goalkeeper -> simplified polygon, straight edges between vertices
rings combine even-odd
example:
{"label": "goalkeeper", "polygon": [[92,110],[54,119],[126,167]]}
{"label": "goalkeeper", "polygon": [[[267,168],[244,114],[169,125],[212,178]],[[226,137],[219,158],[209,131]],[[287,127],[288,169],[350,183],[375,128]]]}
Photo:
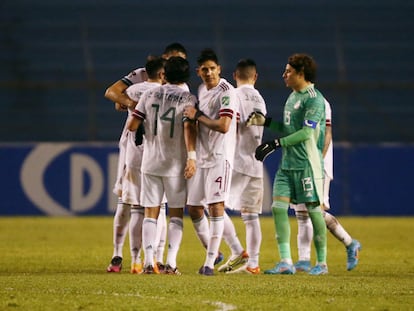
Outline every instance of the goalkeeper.
{"label": "goalkeeper", "polygon": [[323,180],[324,176],[322,150],[324,142],[325,122],[325,111],[324,96],[313,86],[316,74],[316,63],[311,57],[305,54],[295,54],[289,57],[283,76],[286,86],[291,88],[292,92],[287,99],[284,110],[284,119],[282,123],[273,121],[259,112],[254,112],[249,116],[247,124],[265,126],[280,133],[282,137],[262,144],[256,148],[255,155],[256,159],[262,161],[277,149],[282,148],[282,159],[274,180],[272,209],[280,258],[280,262],[276,264],[274,268],[265,270],[264,274],[294,274],[296,270],[291,257],[290,234],[290,225],[288,215],[289,203],[304,203],[309,213],[312,222],[317,259],[316,265],[310,270],[309,275],[320,275],[329,273],[326,261],[327,251],[326,227],[321,206],[323,199]]}

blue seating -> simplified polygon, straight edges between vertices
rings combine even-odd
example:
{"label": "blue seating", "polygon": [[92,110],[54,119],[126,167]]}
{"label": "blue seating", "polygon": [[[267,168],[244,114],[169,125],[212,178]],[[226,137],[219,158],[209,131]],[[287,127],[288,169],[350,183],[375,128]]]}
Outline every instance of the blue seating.
{"label": "blue seating", "polygon": [[[188,50],[191,67],[196,68],[196,58],[201,48],[210,47],[217,51],[223,67],[223,76],[232,82],[232,71],[239,58],[250,57],[256,60],[259,68],[259,78],[257,85],[268,102],[269,115],[279,116],[288,92],[281,78],[288,55],[297,52],[306,52],[314,56],[319,65],[317,86],[334,106],[334,138],[338,141],[363,142],[395,141],[410,142],[414,141],[414,131],[407,131],[407,126],[414,118],[414,107],[409,96],[414,87],[414,65],[411,55],[414,55],[414,5],[406,1],[350,1],[338,3],[320,0],[308,1],[271,0],[245,1],[210,1],[206,4],[198,1],[117,1],[109,0],[102,3],[91,0],[46,0],[42,1],[16,0],[2,4],[0,40],[0,61],[2,69],[0,75],[0,141],[91,141],[96,140],[117,141],[125,116],[115,112],[112,103],[103,97],[106,87],[133,69],[143,65],[148,54],[161,54],[165,45],[175,41],[183,43]],[[190,83],[193,92],[200,82],[194,71]]]}

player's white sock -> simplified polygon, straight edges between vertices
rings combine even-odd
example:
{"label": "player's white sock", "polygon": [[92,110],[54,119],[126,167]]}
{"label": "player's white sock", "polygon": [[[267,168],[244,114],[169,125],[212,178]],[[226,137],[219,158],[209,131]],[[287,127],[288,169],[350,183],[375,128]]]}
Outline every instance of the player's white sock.
{"label": "player's white sock", "polygon": [[130,205],[125,204],[124,205],[120,199],[118,201],[117,207],[114,218],[113,225],[113,247],[114,245],[113,257],[118,256],[123,258],[123,247],[126,236],[128,229],[128,224],[130,217]]}
{"label": "player's white sock", "polygon": [[311,255],[311,245],[313,238],[313,229],[311,220],[308,213],[303,211],[296,211],[296,217],[298,225],[298,233],[297,238],[298,252],[299,260],[306,261],[310,261]]}
{"label": "player's white sock", "polygon": [[259,258],[260,248],[262,237],[259,215],[256,213],[242,213],[242,218],[245,224],[246,230],[246,249],[249,256],[248,262],[248,266],[254,268],[259,266]]}
{"label": "player's white sock", "polygon": [[349,246],[352,242],[352,238],[347,232],[333,215],[327,212],[324,212],[324,218],[328,229],[335,237],[337,239],[342,242],[345,246]]}
{"label": "player's white sock", "polygon": [[164,203],[161,206],[159,214],[157,221],[157,229],[155,239],[155,244],[156,248],[154,250],[154,255],[156,259],[156,262],[164,263],[164,254],[167,232],[166,207]]}
{"label": "player's white sock", "polygon": [[207,267],[213,268],[215,259],[216,259],[223,234],[224,224],[224,218],[223,216],[219,216],[217,217],[210,217],[210,235],[207,250],[207,254],[204,266],[209,266]]}
{"label": "player's white sock", "polygon": [[171,217],[170,220],[169,224],[168,237],[169,242],[168,245],[168,252],[167,257],[166,264],[169,264],[172,268],[176,268],[177,265],[176,260],[178,251],[180,247],[181,242],[183,233],[183,219],[178,217]]}
{"label": "player's white sock", "polygon": [[223,217],[224,217],[224,221],[223,238],[228,246],[230,247],[232,253],[231,257],[236,257],[240,255],[243,251],[244,249],[238,237],[233,223],[231,219],[226,212],[224,212]]}
{"label": "player's white sock", "polygon": [[208,218],[204,215],[200,218],[192,221],[196,234],[204,247],[207,249],[208,244],[209,240],[209,236],[210,232]]}
{"label": "player's white sock", "polygon": [[132,263],[140,263],[141,261],[140,257],[140,253],[142,242],[142,227],[144,216],[144,208],[140,206],[134,206],[131,210],[131,215],[129,227],[129,238],[130,242],[131,260]]}
{"label": "player's white sock", "polygon": [[144,252],[144,266],[148,266],[149,265],[154,266],[154,247],[155,249],[154,240],[157,228],[157,220],[152,218],[149,218],[145,217],[143,221],[142,244]]}

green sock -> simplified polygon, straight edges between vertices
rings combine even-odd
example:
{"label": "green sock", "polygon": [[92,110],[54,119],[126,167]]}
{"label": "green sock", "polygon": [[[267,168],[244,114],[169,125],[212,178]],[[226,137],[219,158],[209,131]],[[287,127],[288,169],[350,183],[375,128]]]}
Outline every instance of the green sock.
{"label": "green sock", "polygon": [[312,222],[314,234],[314,238],[313,238],[316,251],[317,259],[317,263],[326,263],[327,257],[327,234],[326,224],[319,206],[315,207],[308,207],[308,211]]}
{"label": "green sock", "polygon": [[276,237],[278,245],[279,253],[280,257],[282,261],[286,259],[291,260],[290,237],[290,225],[287,211],[289,206],[289,203],[281,201],[274,201],[272,205],[272,212],[275,226],[276,230]]}

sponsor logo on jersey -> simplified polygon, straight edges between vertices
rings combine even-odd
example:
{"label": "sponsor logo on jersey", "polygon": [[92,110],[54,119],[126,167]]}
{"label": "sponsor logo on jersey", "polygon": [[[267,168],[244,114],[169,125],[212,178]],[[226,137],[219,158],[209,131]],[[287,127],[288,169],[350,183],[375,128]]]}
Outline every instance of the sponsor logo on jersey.
{"label": "sponsor logo on jersey", "polygon": [[305,119],[304,122],[304,126],[305,126],[315,129],[317,125],[317,122],[311,120]]}
{"label": "sponsor logo on jersey", "polygon": [[301,104],[301,103],[302,102],[298,101],[294,104],[293,108],[294,106],[294,110],[295,108],[296,110],[300,108]]}
{"label": "sponsor logo on jersey", "polygon": [[223,96],[222,99],[222,105],[224,106],[228,106],[230,103],[230,98],[227,96]]}

